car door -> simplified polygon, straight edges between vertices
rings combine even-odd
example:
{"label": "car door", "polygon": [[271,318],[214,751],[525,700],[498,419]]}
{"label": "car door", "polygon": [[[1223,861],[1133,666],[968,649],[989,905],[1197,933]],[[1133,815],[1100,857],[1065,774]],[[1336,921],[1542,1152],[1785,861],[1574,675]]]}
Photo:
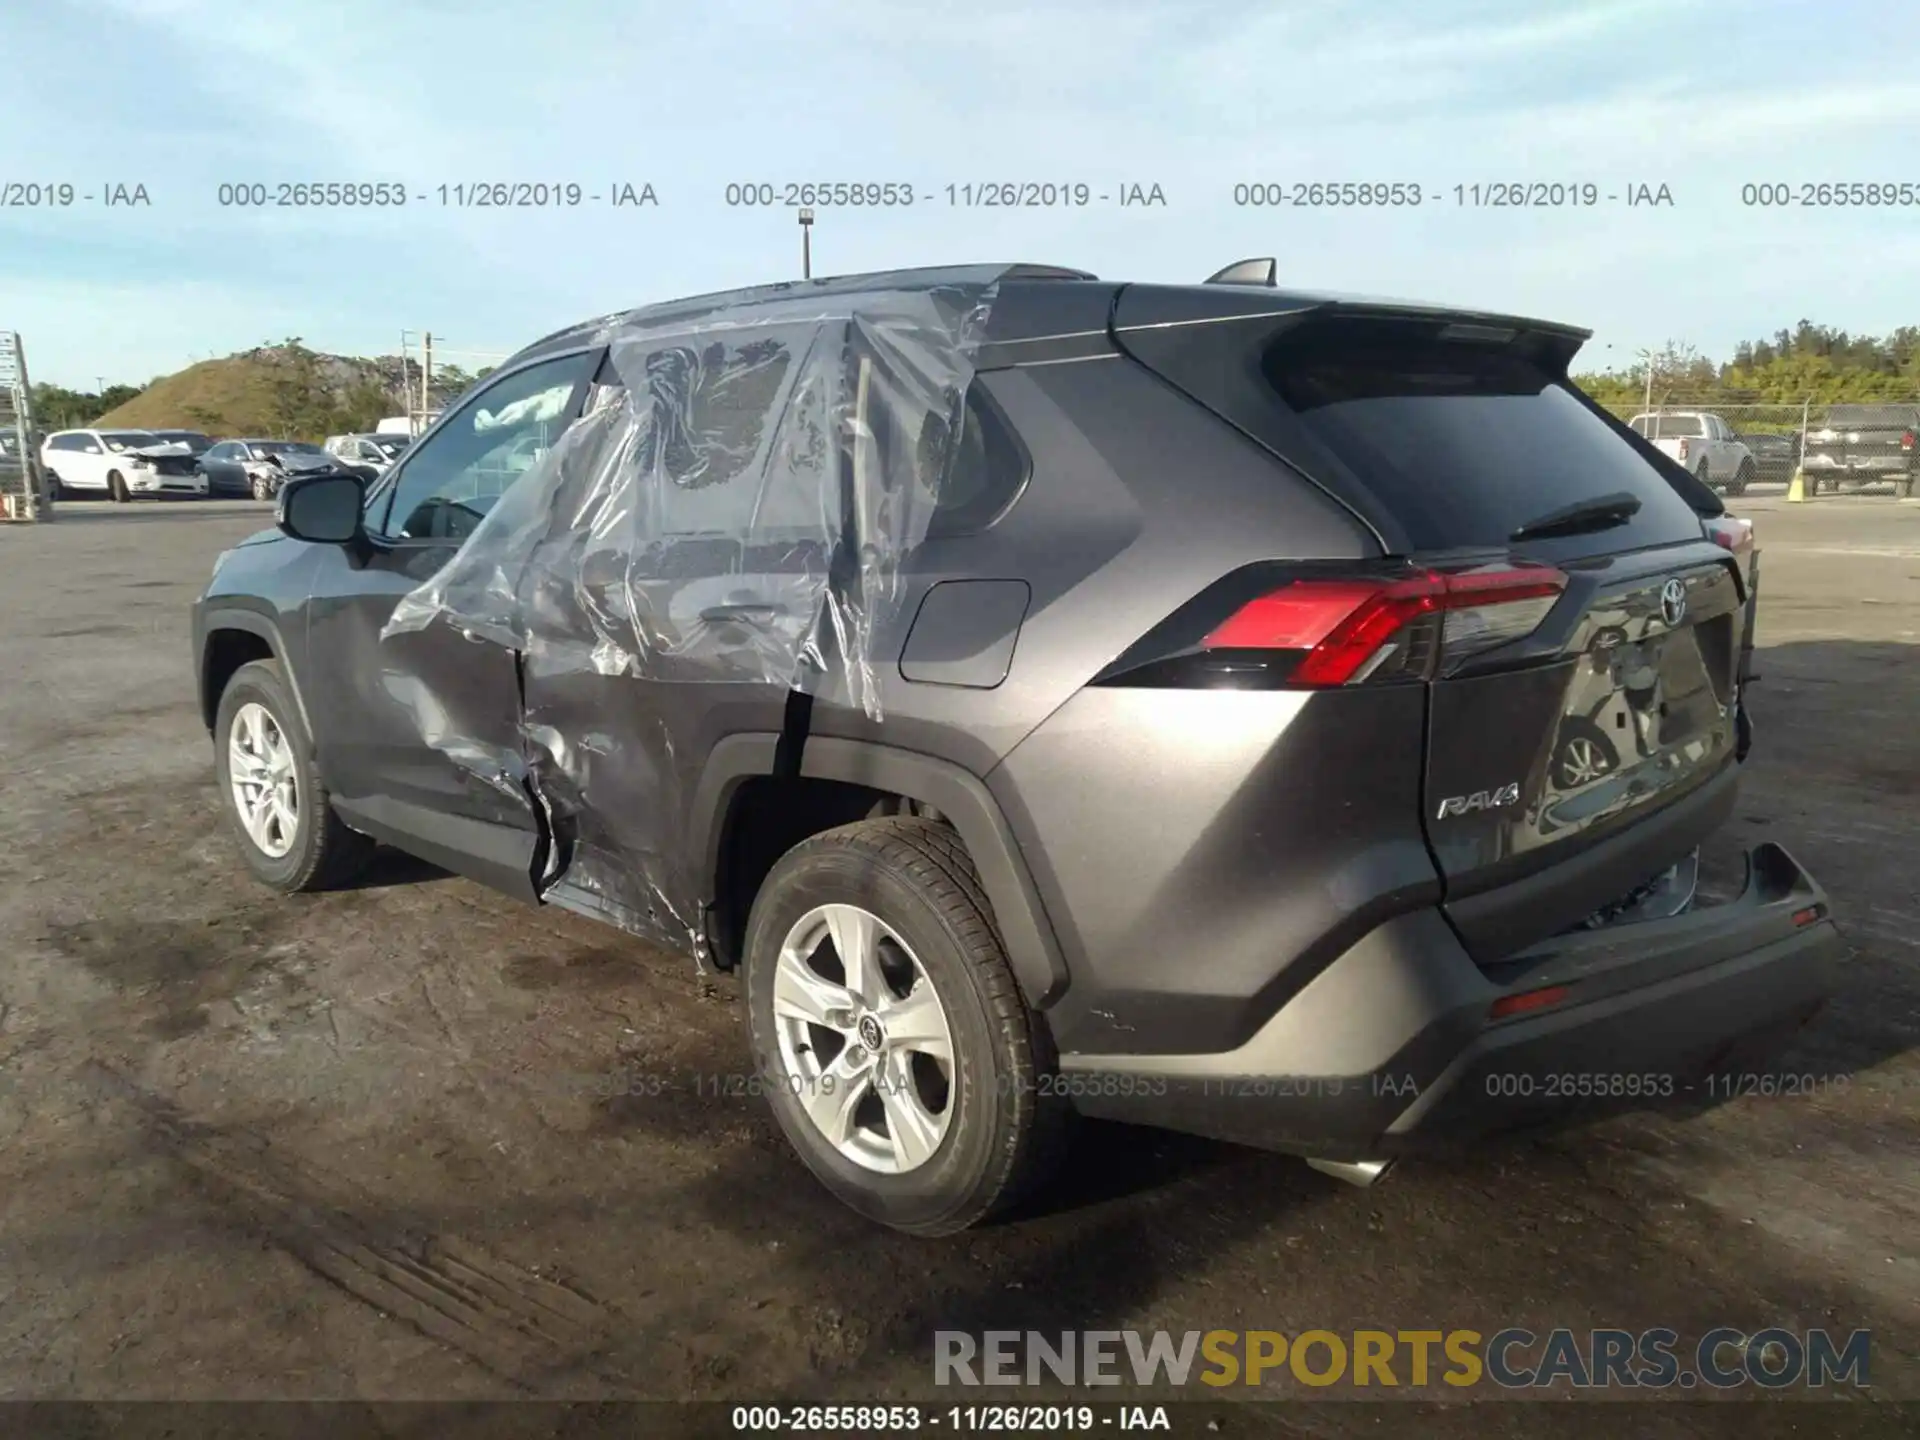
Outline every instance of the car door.
{"label": "car door", "polygon": [[496,377],[444,418],[372,495],[366,510],[370,541],[362,551],[329,546],[315,571],[308,607],[308,702],[321,771],[344,819],[381,839],[520,898],[535,899],[533,872],[540,832],[525,778],[518,655],[438,617],[424,627],[383,638],[382,631],[401,597],[436,575],[518,474],[499,463],[503,453],[543,453],[576,417],[600,352],[583,350],[537,360]]}
{"label": "car door", "polygon": [[196,462],[196,468],[207,481],[210,494],[228,488],[231,483],[227,478],[226,461],[231,452],[232,442],[223,441],[210,446]]}
{"label": "car door", "polygon": [[[92,432],[77,432],[73,438],[75,447],[69,455],[63,456],[61,473],[64,482],[79,488],[105,491],[108,486],[107,478],[109,455],[98,435]],[[70,481],[68,475],[69,469],[73,472]]]}
{"label": "car door", "polygon": [[[599,375],[592,409],[619,404],[633,429],[612,428],[607,465],[581,467],[581,478],[558,487],[551,510],[559,516],[618,515],[599,535],[575,547],[555,541],[517,601],[557,630],[590,638],[608,616],[626,657],[620,664],[590,663],[558,646],[528,656],[524,676],[527,733],[539,739],[528,755],[557,837],[550,900],[597,914],[631,930],[684,941],[696,890],[684,829],[703,765],[718,734],[782,732],[798,655],[820,624],[821,588],[833,547],[822,520],[823,487],[837,484],[837,449],[823,444],[813,469],[792,460],[770,468],[767,457],[816,347],[816,323],[744,328],[736,335],[629,340]],[[617,466],[636,491],[622,494],[608,466]]]}

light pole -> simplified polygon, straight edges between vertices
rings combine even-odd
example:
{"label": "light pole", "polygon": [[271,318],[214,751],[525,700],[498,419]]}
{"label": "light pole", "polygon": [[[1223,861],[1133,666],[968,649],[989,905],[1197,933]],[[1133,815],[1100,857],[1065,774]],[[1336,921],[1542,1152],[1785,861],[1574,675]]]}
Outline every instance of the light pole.
{"label": "light pole", "polygon": [[811,278],[811,253],[810,242],[811,228],[814,222],[814,213],[811,207],[802,207],[798,213],[798,222],[802,230],[803,278]]}

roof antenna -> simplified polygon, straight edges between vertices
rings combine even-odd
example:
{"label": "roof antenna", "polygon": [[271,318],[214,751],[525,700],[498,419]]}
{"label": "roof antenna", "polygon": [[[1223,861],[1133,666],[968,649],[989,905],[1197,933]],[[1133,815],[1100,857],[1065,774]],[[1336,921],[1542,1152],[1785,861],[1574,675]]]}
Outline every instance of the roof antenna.
{"label": "roof antenna", "polygon": [[1274,289],[1277,283],[1277,260],[1273,257],[1245,259],[1223,268],[1207,279],[1206,284],[1256,285]]}

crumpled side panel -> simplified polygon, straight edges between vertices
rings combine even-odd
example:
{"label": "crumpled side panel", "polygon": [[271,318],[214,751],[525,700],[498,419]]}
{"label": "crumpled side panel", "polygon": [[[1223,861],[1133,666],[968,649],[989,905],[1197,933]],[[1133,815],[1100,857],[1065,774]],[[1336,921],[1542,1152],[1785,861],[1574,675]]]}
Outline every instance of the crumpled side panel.
{"label": "crumpled side panel", "polygon": [[[700,696],[631,690],[629,682],[754,684],[845,700],[878,721],[884,713],[874,646],[903,604],[902,562],[926,537],[998,280],[987,270],[978,282],[833,295],[776,289],[724,309],[669,307],[620,317],[599,336],[609,353],[582,416],[498,499],[444,568],[401,600],[382,634],[389,641],[444,620],[520,655],[525,697],[522,733],[531,783],[554,831],[562,879],[602,900],[632,927],[684,942],[697,926],[694,868],[681,849],[693,736],[685,732]],[[462,764],[477,750],[465,737],[436,732],[421,738]]]}

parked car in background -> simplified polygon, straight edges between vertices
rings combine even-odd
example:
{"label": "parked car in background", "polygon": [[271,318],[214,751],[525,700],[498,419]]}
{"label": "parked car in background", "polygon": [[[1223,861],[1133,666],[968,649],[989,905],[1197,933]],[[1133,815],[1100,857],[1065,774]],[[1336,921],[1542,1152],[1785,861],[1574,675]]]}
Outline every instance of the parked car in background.
{"label": "parked car in background", "polygon": [[1720,416],[1702,411],[1658,411],[1635,416],[1630,427],[1693,473],[1698,480],[1731,496],[1743,493],[1758,471],[1752,454]]}
{"label": "parked car in background", "polygon": [[408,436],[386,433],[359,433],[329,436],[323,443],[323,448],[350,469],[369,480],[376,479],[402,455],[411,442]]}
{"label": "parked car in background", "polygon": [[1920,406],[1909,404],[1838,404],[1829,407],[1825,420],[1809,431],[1803,465],[1806,480],[1814,494],[1826,489],[1859,488],[1871,483],[1892,482],[1899,496],[1912,496],[1920,467],[1920,452],[1916,452],[1916,436],[1920,434]]}
{"label": "parked car in background", "polygon": [[[811,1172],[864,1215],[914,1233],[949,1234],[1006,1207],[1056,1156],[1068,1109],[1274,1147],[1365,1184],[1396,1155],[1753,1071],[1824,1003],[1843,947],[1820,888],[1781,846],[1758,843],[1739,899],[1714,905],[1696,894],[1698,845],[1739,810],[1755,584],[1753,532],[1710,490],[1564,377],[1589,332],[1553,322],[1240,285],[1124,284],[1050,266],[975,267],[829,279],[784,308],[771,288],[634,312],[624,353],[600,319],[557,332],[508,361],[465,396],[370,492],[341,476],[290,480],[271,528],[225,552],[193,613],[197,694],[241,864],[284,893],[347,883],[383,840],[518,898],[596,918],[739,974],[754,1086]],[[1657,1078],[1657,1088],[1561,1084],[1569,1075]]]}
{"label": "parked car in background", "polygon": [[42,445],[41,462],[55,498],[101,495],[123,503],[136,496],[206,495],[207,479],[197,471],[193,455],[186,445],[163,440],[149,431],[78,429],[53,432]]}
{"label": "parked car in background", "polygon": [[196,459],[214,444],[212,438],[201,432],[181,429],[158,429],[150,432],[166,442],[184,444]]}
{"label": "parked car in background", "polygon": [[289,475],[340,472],[344,467],[322,447],[312,442],[255,438],[223,440],[209,448],[196,462],[208,481],[209,493],[247,496],[260,500],[272,499]]}
{"label": "parked car in background", "polygon": [[1740,432],[1737,437],[1753,456],[1755,481],[1787,483],[1800,462],[1801,434],[1796,430],[1791,432],[1761,431]]}

